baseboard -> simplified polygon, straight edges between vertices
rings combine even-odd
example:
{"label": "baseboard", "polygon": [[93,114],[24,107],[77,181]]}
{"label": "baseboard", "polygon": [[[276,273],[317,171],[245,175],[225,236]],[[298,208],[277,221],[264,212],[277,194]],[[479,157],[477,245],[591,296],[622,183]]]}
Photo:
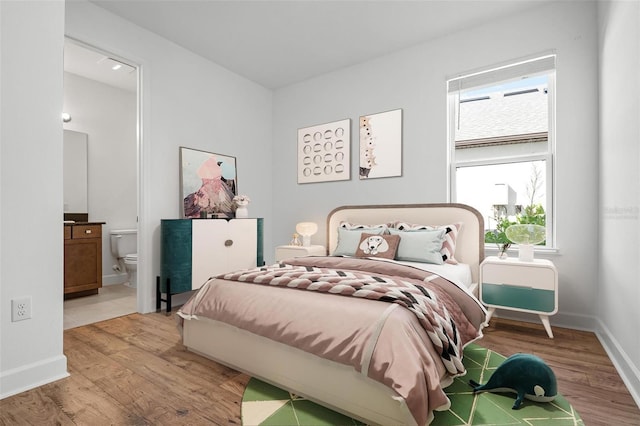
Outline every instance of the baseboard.
{"label": "baseboard", "polygon": [[[552,326],[577,330],[595,332],[596,328],[596,318],[590,316],[578,314],[569,314],[557,313],[549,318]],[[532,323],[542,324],[537,314],[525,313],[498,309],[494,315],[494,317],[498,317],[520,321]]]}
{"label": "baseboard", "polygon": [[[640,407],[640,372],[609,330],[599,318],[592,316],[578,314],[558,313],[550,318],[551,326],[566,328],[577,330],[593,332],[599,340],[638,407]],[[511,311],[499,310],[495,316],[522,321],[535,323],[539,322],[538,315],[526,314]]]}
{"label": "baseboard", "polygon": [[3,372],[0,375],[0,399],[4,398],[47,384],[64,378],[69,376],[67,369],[67,358],[63,354],[55,357]]}
{"label": "baseboard", "polygon": [[606,326],[601,320],[597,319],[597,327],[595,331],[596,335],[602,344],[605,350],[632,396],[639,408],[640,406],[640,372],[631,359],[626,353]]}
{"label": "baseboard", "polygon": [[128,274],[125,272],[120,272],[122,273],[117,273],[105,275],[103,275],[102,280],[102,284],[103,286],[108,285],[112,285],[121,284],[127,282],[128,282]]}

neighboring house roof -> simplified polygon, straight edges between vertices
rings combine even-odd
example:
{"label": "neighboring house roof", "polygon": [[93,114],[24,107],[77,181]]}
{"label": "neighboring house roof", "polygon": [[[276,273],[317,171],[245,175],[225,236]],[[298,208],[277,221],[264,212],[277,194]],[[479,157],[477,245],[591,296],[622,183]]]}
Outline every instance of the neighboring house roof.
{"label": "neighboring house roof", "polygon": [[505,143],[516,143],[534,140],[546,140],[548,128],[548,97],[544,88],[518,91],[520,92],[494,93],[486,96],[473,99],[462,100],[459,106],[459,122],[456,131],[456,143],[458,147]]}

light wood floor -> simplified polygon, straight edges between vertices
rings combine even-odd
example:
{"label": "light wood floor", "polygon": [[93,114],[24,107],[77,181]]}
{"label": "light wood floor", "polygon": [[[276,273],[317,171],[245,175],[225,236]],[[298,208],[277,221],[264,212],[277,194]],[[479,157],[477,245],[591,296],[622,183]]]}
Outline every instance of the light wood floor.
{"label": "light wood floor", "polygon": [[[133,314],[64,331],[64,351],[68,359],[70,377],[0,401],[0,425],[240,425],[240,404],[247,376],[186,351],[181,343],[174,316]],[[547,361],[556,373],[560,391],[578,411],[587,425],[640,425],[640,412],[593,333],[554,328],[555,340],[548,339],[542,325],[516,322],[495,318],[479,343],[507,356],[517,352],[535,353]]]}

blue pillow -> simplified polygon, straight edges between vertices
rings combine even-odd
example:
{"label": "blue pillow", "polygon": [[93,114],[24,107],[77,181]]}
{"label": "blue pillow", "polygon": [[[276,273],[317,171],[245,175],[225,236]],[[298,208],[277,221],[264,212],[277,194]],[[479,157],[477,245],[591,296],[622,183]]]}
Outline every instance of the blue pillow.
{"label": "blue pillow", "polygon": [[446,229],[411,231],[402,231],[392,228],[389,229],[390,234],[400,236],[400,242],[396,254],[396,260],[420,262],[435,264],[443,264],[444,262],[440,252],[444,240]]}
{"label": "blue pillow", "polygon": [[365,228],[365,227],[354,229],[346,229],[342,227],[338,227],[338,241],[336,249],[332,254],[334,256],[354,256],[357,250],[363,233],[379,235],[383,234],[388,229],[385,227]]}

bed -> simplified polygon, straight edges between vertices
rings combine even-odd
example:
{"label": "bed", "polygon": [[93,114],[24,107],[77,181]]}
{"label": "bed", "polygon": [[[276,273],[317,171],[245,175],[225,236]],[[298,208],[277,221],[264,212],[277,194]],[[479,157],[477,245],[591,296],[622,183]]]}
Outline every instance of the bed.
{"label": "bed", "polygon": [[[248,271],[233,271],[208,281],[178,312],[184,345],[192,351],[370,424],[393,425],[428,424],[433,418],[433,411],[448,409],[449,401],[443,390],[458,375],[464,374],[461,348],[482,336],[487,313],[473,294],[480,263],[484,256],[484,228],[482,216],[474,208],[459,204],[413,204],[407,205],[345,206],[334,209],[327,217],[327,246],[329,254],[340,254],[357,234],[359,255],[296,258]],[[416,239],[421,243],[429,232],[440,237],[437,256],[444,260],[430,264],[406,255],[413,253],[410,243]],[[382,253],[362,255],[369,237],[381,235],[396,249],[392,259],[381,258]],[[446,247],[452,234],[453,246]]]}

